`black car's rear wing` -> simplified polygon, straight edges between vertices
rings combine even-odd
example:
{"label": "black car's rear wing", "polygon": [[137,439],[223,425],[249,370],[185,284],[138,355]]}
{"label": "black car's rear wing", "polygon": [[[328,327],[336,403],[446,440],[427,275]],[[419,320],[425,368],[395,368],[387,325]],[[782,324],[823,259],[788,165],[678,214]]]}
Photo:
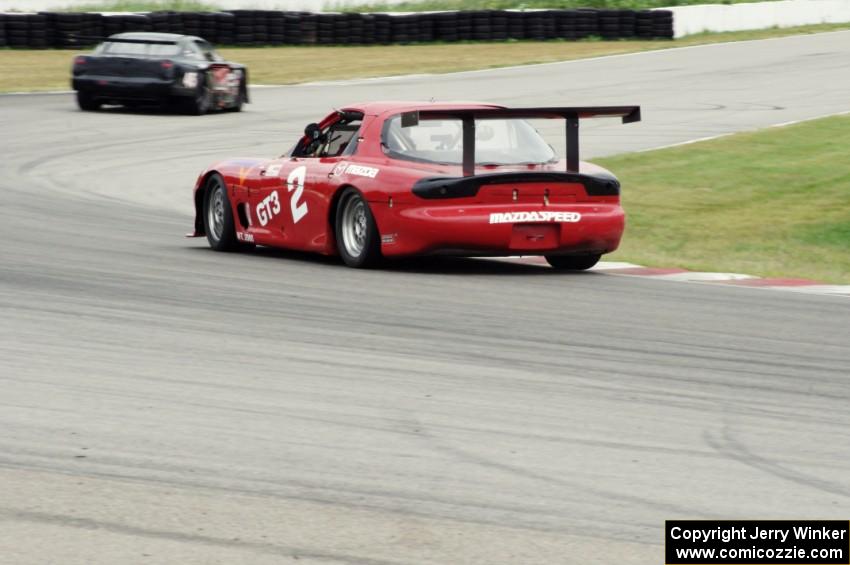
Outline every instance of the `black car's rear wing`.
{"label": "black car's rear wing", "polygon": [[513,108],[447,109],[420,110],[401,114],[401,127],[409,127],[418,124],[419,120],[440,119],[460,119],[463,124],[463,176],[474,176],[475,162],[475,120],[491,118],[547,118],[560,117],[566,120],[567,173],[575,173],[579,172],[579,151],[578,132],[580,119],[603,117],[621,117],[624,124],[641,121],[640,106],[601,106],[597,107],[559,107]]}

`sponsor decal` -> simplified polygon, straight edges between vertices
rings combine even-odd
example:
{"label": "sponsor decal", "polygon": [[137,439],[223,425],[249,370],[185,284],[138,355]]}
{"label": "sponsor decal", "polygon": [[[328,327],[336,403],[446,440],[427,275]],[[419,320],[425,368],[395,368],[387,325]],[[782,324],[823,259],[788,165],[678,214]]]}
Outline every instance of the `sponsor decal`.
{"label": "sponsor decal", "polygon": [[582,214],[575,212],[551,211],[530,211],[526,212],[490,213],[489,224],[512,223],[552,222],[576,223],[580,221]]}
{"label": "sponsor decal", "polygon": [[237,240],[244,242],[250,243],[254,243],[254,235],[249,233],[239,232],[236,233]]}
{"label": "sponsor decal", "polygon": [[379,169],[365,166],[350,164],[352,165],[348,165],[345,171],[348,174],[370,178],[374,178],[379,174]]}
{"label": "sponsor decal", "polygon": [[263,199],[256,207],[256,214],[261,226],[266,226],[276,215],[280,213],[281,209],[278,192],[274,191]]}
{"label": "sponsor decal", "polygon": [[381,240],[383,244],[394,244],[396,241],[397,234],[395,233],[391,233],[389,234],[382,235],[382,236]]}
{"label": "sponsor decal", "polygon": [[338,164],[337,164],[333,170],[332,173],[333,176],[338,176],[344,173],[347,167],[348,167],[348,163],[346,162],[342,162]]}
{"label": "sponsor decal", "polygon": [[265,171],[265,176],[271,177],[272,176],[277,176],[280,172],[282,165],[280,164],[271,164]]}

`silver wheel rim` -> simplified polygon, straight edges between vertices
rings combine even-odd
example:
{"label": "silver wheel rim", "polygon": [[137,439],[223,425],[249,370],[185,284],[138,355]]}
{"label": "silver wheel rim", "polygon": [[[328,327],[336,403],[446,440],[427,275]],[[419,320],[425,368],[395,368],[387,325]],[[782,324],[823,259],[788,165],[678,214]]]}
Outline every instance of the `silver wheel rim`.
{"label": "silver wheel rim", "polygon": [[223,191],[220,184],[216,183],[211,194],[207,213],[208,217],[208,225],[210,226],[213,238],[217,241],[222,238],[224,226],[224,207],[225,205]]}
{"label": "silver wheel rim", "polygon": [[365,202],[359,196],[352,196],[346,202],[343,211],[341,226],[341,235],[343,244],[346,251],[351,257],[358,257],[362,254],[365,247],[368,233],[368,221]]}

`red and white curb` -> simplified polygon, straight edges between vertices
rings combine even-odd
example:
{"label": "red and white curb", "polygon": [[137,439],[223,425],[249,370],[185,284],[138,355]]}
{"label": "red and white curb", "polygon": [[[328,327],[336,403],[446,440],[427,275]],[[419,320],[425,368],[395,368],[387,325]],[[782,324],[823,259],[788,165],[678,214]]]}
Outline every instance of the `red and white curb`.
{"label": "red and white curb", "polygon": [[[787,278],[764,278],[746,274],[713,272],[699,272],[676,268],[656,268],[621,262],[606,262],[602,261],[595,266],[590,271],[609,275],[639,277],[678,282],[691,282],[711,284],[719,284],[814,294],[845,296],[850,297],[850,285],[833,285],[807,279]],[[543,257],[510,257],[502,259],[512,262],[548,266]]]}

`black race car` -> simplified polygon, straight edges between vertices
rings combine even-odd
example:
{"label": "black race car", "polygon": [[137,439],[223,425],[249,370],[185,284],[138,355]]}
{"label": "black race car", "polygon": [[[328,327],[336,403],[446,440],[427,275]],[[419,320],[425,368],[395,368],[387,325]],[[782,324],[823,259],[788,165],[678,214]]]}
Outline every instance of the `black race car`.
{"label": "black race car", "polygon": [[96,111],[104,104],[119,104],[127,106],[136,106],[148,103],[176,103],[187,112],[200,115],[215,109],[240,111],[243,104],[248,102],[247,69],[242,65],[224,60],[207,41],[199,37],[162,33],[133,32],[113,35],[103,41],[91,55],[80,55],[73,58],[72,83],[80,109],[87,111]]}

